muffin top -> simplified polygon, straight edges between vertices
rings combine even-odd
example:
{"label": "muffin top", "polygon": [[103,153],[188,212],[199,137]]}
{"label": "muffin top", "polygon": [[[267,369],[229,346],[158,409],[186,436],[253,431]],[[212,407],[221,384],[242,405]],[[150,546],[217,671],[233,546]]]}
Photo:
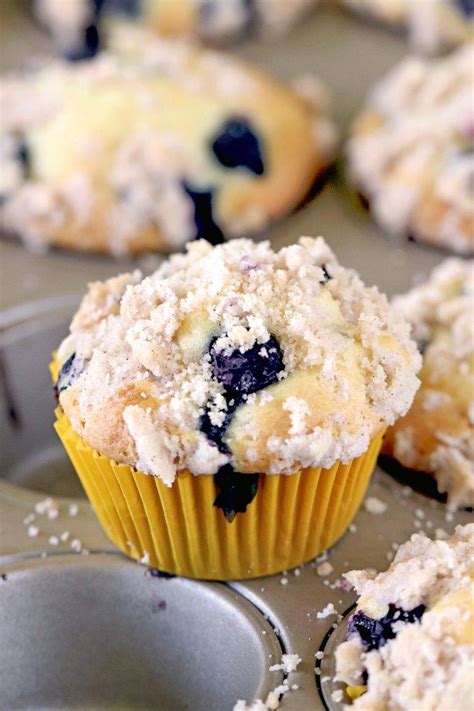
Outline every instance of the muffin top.
{"label": "muffin top", "polygon": [[464,253],[474,251],[474,199],[472,175],[474,167],[473,147],[474,133],[473,115],[472,68],[474,61],[474,45],[468,44],[445,58],[431,61],[413,57],[406,58],[378,83],[368,98],[367,106],[356,122],[348,148],[351,173],[360,190],[369,200],[375,218],[388,232],[405,234]]}
{"label": "muffin top", "polygon": [[191,0],[89,0],[35,0],[36,14],[51,32],[59,49],[72,59],[80,59],[93,55],[100,46],[107,43],[107,32],[111,24],[122,20],[139,22],[162,35],[196,37],[212,42],[235,39],[251,32],[282,33],[289,29],[304,13],[317,4],[320,0],[292,0],[288,3],[276,0]]}
{"label": "muffin top", "polygon": [[421,386],[407,415],[399,420],[388,432],[384,444],[384,451],[394,457],[407,467],[434,474],[439,491],[448,493],[448,503],[452,506],[474,506],[474,262],[450,258],[437,267],[427,281],[404,295],[395,298],[392,302],[397,311],[413,325],[413,334],[423,353],[423,367],[420,374]]}
{"label": "muffin top", "polygon": [[416,48],[427,52],[431,52],[467,41],[473,36],[474,28],[474,7],[471,0],[436,0],[432,1],[406,0],[342,0],[345,4],[360,12],[397,26],[402,25],[407,29],[410,41]]}
{"label": "muffin top", "polygon": [[119,253],[158,249],[174,252],[190,239],[204,236],[212,242],[222,241],[222,236],[255,233],[271,220],[296,207],[330,159],[335,141],[333,125],[325,118],[324,91],[311,101],[260,72],[225,54],[200,49],[178,41],[157,39],[144,31],[124,28],[111,36],[111,49],[85,62],[69,63],[58,60],[2,79],[0,90],[0,155],[3,169],[0,177],[1,215],[4,229],[24,238],[30,245],[43,246],[50,243],[75,249]]}
{"label": "muffin top", "polygon": [[417,534],[399,548],[393,562],[387,571],[378,574],[372,571],[352,571],[344,576],[353,584],[360,596],[356,612],[349,621],[348,639],[336,651],[337,678],[350,685],[361,685],[367,679],[367,690],[349,707],[357,711],[377,711],[390,708],[399,711],[452,709],[467,711],[471,708],[474,689],[472,670],[472,658],[474,651],[474,523],[458,527],[451,539],[433,541],[423,535]]}
{"label": "muffin top", "polygon": [[91,285],[58,352],[59,377],[57,387],[60,402],[75,431],[101,453],[172,483],[178,470],[186,469],[195,474],[213,474],[228,463],[241,473],[291,474],[302,467],[330,467],[337,459],[346,462],[363,453],[380,430],[407,411],[418,385],[419,355],[408,334],[409,324],[395,313],[376,288],[366,288],[354,271],[342,268],[322,238],[301,237],[297,244],[274,253],[268,242],[237,240],[214,248],[204,240],[188,244],[186,254],[175,255],[145,280],[138,272]]}

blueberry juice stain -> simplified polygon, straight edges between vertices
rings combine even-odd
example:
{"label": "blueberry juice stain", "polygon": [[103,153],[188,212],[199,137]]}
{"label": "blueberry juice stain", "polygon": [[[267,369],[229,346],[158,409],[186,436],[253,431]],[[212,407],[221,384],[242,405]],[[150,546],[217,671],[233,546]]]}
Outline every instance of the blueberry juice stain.
{"label": "blueberry juice stain", "polygon": [[[235,411],[246,399],[248,395],[255,393],[277,382],[279,373],[284,369],[283,355],[277,340],[272,335],[265,344],[256,343],[243,353],[238,348],[229,353],[225,350],[220,351],[215,348],[216,338],[211,341],[209,348],[211,367],[213,378],[223,386],[227,407],[224,421],[219,425],[213,424],[209,408],[201,418],[200,428],[222,453],[231,453],[224,439],[225,434]],[[214,506],[221,508],[227,520],[232,523],[237,513],[244,513],[257,494],[259,474],[243,474],[235,471],[230,463],[220,468],[214,478],[218,493],[214,502]]]}

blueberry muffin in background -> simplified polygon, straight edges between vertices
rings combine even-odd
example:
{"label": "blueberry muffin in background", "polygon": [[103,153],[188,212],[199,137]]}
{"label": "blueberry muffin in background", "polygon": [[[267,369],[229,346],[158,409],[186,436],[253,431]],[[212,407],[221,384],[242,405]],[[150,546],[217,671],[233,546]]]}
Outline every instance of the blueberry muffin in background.
{"label": "blueberry muffin in background", "polygon": [[35,7],[37,16],[52,34],[55,44],[65,57],[74,60],[90,57],[108,44],[108,31],[119,23],[125,21],[141,25],[161,35],[193,38],[213,43],[238,39],[250,33],[269,34],[286,32],[317,4],[319,0],[213,0],[67,0],[36,0]]}
{"label": "blueberry muffin in background", "polygon": [[404,466],[435,478],[438,490],[447,493],[449,507],[474,506],[474,262],[450,258],[436,268],[427,281],[404,295],[395,298],[391,305],[412,324],[414,337],[423,353],[423,366],[420,374],[421,386],[408,413],[388,430],[383,447],[383,453],[394,458]]}
{"label": "blueberry muffin in background", "polygon": [[474,0],[341,0],[344,4],[364,16],[391,25],[396,28],[404,28],[407,32],[411,44],[417,49],[431,53],[461,44],[474,38]]}
{"label": "blueberry muffin in background", "polygon": [[336,651],[337,679],[348,685],[347,694],[355,700],[344,708],[356,711],[379,711],[383,709],[394,711],[470,711],[474,694],[474,676],[471,671],[474,649],[474,524],[456,527],[455,535],[448,539],[433,541],[423,535],[415,534],[401,546],[388,570],[378,574],[374,571],[353,571],[344,575],[358,592],[359,598],[356,611],[349,620],[347,639]]}
{"label": "blueberry muffin in background", "polygon": [[348,145],[348,155],[350,176],[362,195],[367,199],[372,215],[382,228],[392,235],[404,235],[434,246],[465,254],[474,253],[474,120],[473,87],[474,45],[469,43],[445,58],[430,61],[412,57],[406,58],[377,83],[368,98],[366,106],[355,122]]}
{"label": "blueberry muffin in background", "polygon": [[203,236],[216,243],[226,236],[255,233],[297,206],[332,159],[336,131],[325,115],[326,105],[323,91],[311,101],[230,56],[200,49],[172,40],[160,40],[140,31],[123,31],[115,39],[118,49],[102,53],[90,61],[71,64],[58,60],[25,74],[4,76],[0,89],[0,150],[3,168],[0,185],[2,229],[22,237],[30,246],[43,247],[50,244],[77,250],[122,254],[154,250],[173,251],[181,249],[186,241]]}
{"label": "blueberry muffin in background", "polygon": [[366,288],[354,271],[342,268],[323,240],[302,237],[297,244],[275,253],[268,244],[239,239],[214,247],[204,240],[188,243],[186,254],[173,256],[147,279],[137,272],[91,285],[71,325],[71,333],[59,347],[54,368],[59,403],[57,429],[107,534],[122,550],[163,570],[202,578],[247,578],[277,572],[309,560],[343,534],[360,505],[378,453],[384,429],[408,410],[419,382],[416,376],[421,360],[405,320],[396,314],[376,288]]}

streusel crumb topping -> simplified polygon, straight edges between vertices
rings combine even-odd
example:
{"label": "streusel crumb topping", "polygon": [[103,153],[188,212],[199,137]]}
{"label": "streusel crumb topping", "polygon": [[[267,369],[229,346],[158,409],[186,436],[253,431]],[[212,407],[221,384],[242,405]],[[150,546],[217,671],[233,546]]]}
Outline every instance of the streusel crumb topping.
{"label": "streusel crumb topping", "polygon": [[60,346],[58,358],[63,370],[58,383],[59,399],[74,429],[103,454],[136,466],[171,483],[179,469],[188,469],[194,474],[212,474],[227,463],[242,473],[290,474],[308,466],[330,466],[337,460],[349,461],[363,453],[378,432],[408,410],[418,385],[419,354],[409,336],[409,327],[375,288],[366,288],[354,271],[342,268],[322,238],[301,237],[298,243],[274,253],[269,243],[238,240],[212,248],[205,240],[188,244],[186,253],[173,256],[150,277],[142,279],[138,272],[92,285],[71,325],[71,333]]}
{"label": "streusel crumb topping", "polygon": [[439,490],[448,494],[448,504],[453,507],[474,505],[474,262],[449,258],[436,268],[426,282],[392,301],[394,308],[413,325],[413,334],[424,353],[424,365],[420,375],[422,383],[410,412],[389,431],[385,444],[386,451],[394,456],[405,466],[434,474]]}

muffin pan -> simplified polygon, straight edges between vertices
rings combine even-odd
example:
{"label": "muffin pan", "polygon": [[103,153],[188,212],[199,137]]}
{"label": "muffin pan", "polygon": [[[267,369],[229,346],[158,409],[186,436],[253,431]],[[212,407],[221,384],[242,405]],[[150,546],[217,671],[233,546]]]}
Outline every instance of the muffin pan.
{"label": "muffin pan", "polygon": [[[6,681],[0,692],[0,707],[11,709],[39,708],[58,709],[75,705],[79,708],[176,709],[231,709],[238,698],[261,698],[281,682],[281,674],[268,671],[284,651],[300,655],[302,662],[289,678],[290,685],[297,685],[282,699],[282,710],[340,709],[330,696],[339,686],[324,678],[332,676],[334,640],[343,635],[344,621],[334,632],[335,614],[324,616],[323,610],[330,602],[341,616],[354,604],[354,594],[347,591],[340,573],[354,567],[386,568],[396,546],[418,529],[438,536],[473,517],[466,511],[450,516],[442,503],[415,493],[378,469],[370,487],[366,506],[361,510],[349,532],[323,557],[282,575],[225,585],[159,576],[119,554],[103,534],[52,429],[53,393],[47,368],[51,352],[65,332],[78,300],[73,296],[61,304],[54,300],[4,314],[1,340],[3,379],[0,407],[4,437],[0,484],[0,610],[0,673]],[[314,655],[323,650],[322,661]]]}
{"label": "muffin pan", "polygon": [[[0,315],[0,424],[2,431],[0,482],[0,708],[19,709],[195,709],[230,711],[237,699],[263,697],[282,681],[282,673],[268,671],[284,652],[298,654],[302,660],[287,682],[292,688],[281,700],[282,711],[341,711],[342,705],[331,698],[341,686],[332,684],[334,645],[343,638],[347,616],[356,599],[340,577],[345,570],[362,567],[386,568],[398,545],[416,531],[441,536],[452,532],[456,524],[472,521],[472,513],[461,511],[451,516],[443,503],[416,493],[377,468],[368,493],[368,504],[362,508],[349,532],[326,555],[293,571],[271,577],[225,585],[159,577],[119,554],[104,536],[52,428],[54,401],[48,367],[51,353],[62,338],[87,282],[129,269],[131,265],[55,252],[46,257],[30,255],[14,241],[1,241],[0,254],[3,311]],[[248,41],[234,51],[285,79],[314,69],[333,90],[335,119],[344,132],[369,86],[406,52],[404,40],[373,26],[363,24],[341,11],[322,8],[277,45]],[[368,284],[376,283],[388,294],[406,290],[421,273],[427,274],[445,255],[404,241],[389,241],[362,210],[345,184],[342,164],[337,166],[321,193],[268,233],[276,248],[292,242],[301,234],[324,234],[342,264],[355,266]],[[1,12],[12,12],[11,32],[2,56],[10,67],[23,61],[25,49],[46,47],[41,36],[21,13],[22,3],[9,1]],[[149,257],[138,264],[147,271],[157,267],[159,257]],[[339,618],[323,611],[330,602],[342,617],[339,627],[332,628]]]}
{"label": "muffin pan", "polygon": [[282,651],[273,630],[251,604],[224,585],[198,583],[184,579],[155,577],[147,569],[131,564],[121,556],[112,554],[80,556],[58,554],[43,560],[37,557],[15,561],[6,566],[1,590],[2,610],[6,614],[1,627],[2,648],[10,650],[2,662],[2,707],[10,709],[108,708],[119,709],[143,709],[158,708],[169,711],[224,709],[240,694],[249,696],[266,694],[276,684],[281,682],[282,672],[268,672],[269,661],[278,661]]}

